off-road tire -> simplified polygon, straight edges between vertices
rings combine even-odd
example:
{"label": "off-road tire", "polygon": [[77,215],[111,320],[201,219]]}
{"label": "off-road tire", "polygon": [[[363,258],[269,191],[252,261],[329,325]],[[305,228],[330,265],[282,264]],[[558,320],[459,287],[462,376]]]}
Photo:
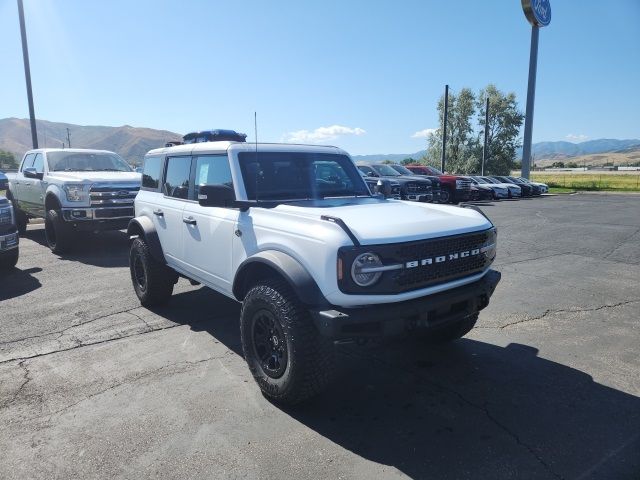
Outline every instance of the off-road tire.
{"label": "off-road tire", "polygon": [[[331,381],[334,371],[334,347],[333,342],[321,336],[317,330],[307,309],[301,303],[289,285],[283,279],[271,278],[262,281],[250,289],[243,301],[240,319],[242,345],[245,359],[254,378],[265,397],[277,403],[288,404],[296,404],[321,392]],[[259,323],[265,315],[278,324],[273,326],[284,339],[275,345],[286,347],[285,365],[282,373],[269,375],[258,352],[260,348],[256,346],[256,339],[259,335]]]}
{"label": "off-road tire", "polygon": [[69,226],[65,224],[60,211],[53,209],[51,209],[46,212],[45,221],[45,236],[47,244],[53,253],[58,254],[62,254],[71,250],[73,246],[73,232]]}
{"label": "off-road tire", "polygon": [[19,258],[19,248],[15,248],[6,252],[0,253],[0,270],[7,270],[15,268]]}
{"label": "off-road tire", "polygon": [[430,343],[435,344],[445,344],[464,337],[468,332],[472,330],[476,323],[478,318],[478,313],[475,313],[456,322],[455,323],[431,330],[425,333],[423,337],[425,339]]}
{"label": "off-road tire", "polygon": [[150,252],[147,244],[144,239],[139,237],[133,240],[130,250],[129,261],[131,278],[135,292],[138,297],[141,304],[146,307],[152,307],[166,304],[170,299],[173,292],[174,285],[177,279],[177,274],[167,266],[154,259]]}

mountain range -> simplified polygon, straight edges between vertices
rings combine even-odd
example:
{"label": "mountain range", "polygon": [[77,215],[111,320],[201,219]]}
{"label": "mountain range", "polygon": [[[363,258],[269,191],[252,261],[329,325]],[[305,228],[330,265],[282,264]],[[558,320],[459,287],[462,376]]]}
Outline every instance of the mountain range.
{"label": "mountain range", "polygon": [[[132,164],[139,164],[145,153],[154,148],[162,147],[167,141],[181,140],[181,134],[164,130],[134,127],[127,125],[118,127],[100,126],[86,126],[42,120],[37,120],[38,142],[41,147],[60,147],[67,142],[67,131],[70,133],[71,147],[102,149],[115,151]],[[534,143],[532,149],[535,162],[544,165],[553,161],[576,157],[581,159],[590,158],[595,154],[613,153],[625,163],[624,158],[637,159],[640,152],[640,140],[597,139],[576,143],[563,141]],[[0,120],[0,150],[9,151],[19,158],[32,147],[29,119],[6,118]],[[398,162],[409,157],[417,160],[425,156],[426,150],[405,154],[390,154],[356,155],[352,157],[356,161],[370,163],[388,160]],[[599,161],[602,156],[595,156]]]}

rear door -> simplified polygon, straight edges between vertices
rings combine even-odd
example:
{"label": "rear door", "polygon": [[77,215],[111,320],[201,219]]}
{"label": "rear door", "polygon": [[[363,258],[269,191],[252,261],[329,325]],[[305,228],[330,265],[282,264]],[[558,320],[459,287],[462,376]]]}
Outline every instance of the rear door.
{"label": "rear door", "polygon": [[191,276],[202,280],[219,291],[231,294],[232,286],[232,257],[231,253],[233,238],[239,215],[239,210],[232,208],[203,207],[198,204],[197,199],[199,185],[206,184],[223,184],[233,187],[232,177],[227,153],[219,154],[193,155],[191,183],[195,186],[190,198],[194,201],[187,202],[182,213],[185,268]]}
{"label": "rear door", "polygon": [[166,259],[169,265],[184,268],[184,249],[182,239],[183,225],[183,211],[193,191],[193,187],[191,183],[191,155],[168,156],[162,180],[161,195],[157,195],[153,205],[152,216],[163,250]]}

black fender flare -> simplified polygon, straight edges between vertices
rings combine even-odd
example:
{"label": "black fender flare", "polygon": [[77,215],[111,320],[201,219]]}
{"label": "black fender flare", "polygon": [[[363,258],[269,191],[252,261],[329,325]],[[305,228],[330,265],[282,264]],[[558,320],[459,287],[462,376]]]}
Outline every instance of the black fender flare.
{"label": "black fender flare", "polygon": [[232,291],[237,300],[242,301],[250,287],[252,279],[263,277],[267,277],[274,272],[284,278],[294,291],[300,301],[305,305],[316,307],[329,305],[314,279],[304,267],[295,259],[286,253],[274,250],[267,250],[258,253],[248,258],[241,263],[237,270],[233,283]]}
{"label": "black fender flare", "polygon": [[163,264],[166,264],[166,260],[164,256],[158,234],[152,221],[152,220],[147,217],[142,216],[131,219],[127,228],[127,233],[131,240],[132,239],[138,236],[143,236],[149,248],[149,250],[154,259]]}

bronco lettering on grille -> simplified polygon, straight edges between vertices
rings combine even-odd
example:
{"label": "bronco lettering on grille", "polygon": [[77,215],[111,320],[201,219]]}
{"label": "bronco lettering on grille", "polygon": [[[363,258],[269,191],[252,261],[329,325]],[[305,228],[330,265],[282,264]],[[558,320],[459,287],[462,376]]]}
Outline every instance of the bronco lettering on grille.
{"label": "bronco lettering on grille", "polygon": [[465,258],[478,255],[482,252],[477,248],[475,249],[452,253],[445,255],[434,257],[411,261],[405,263],[405,268],[415,268],[421,266],[431,265],[435,263],[442,263],[448,261],[456,260],[461,258]]}

